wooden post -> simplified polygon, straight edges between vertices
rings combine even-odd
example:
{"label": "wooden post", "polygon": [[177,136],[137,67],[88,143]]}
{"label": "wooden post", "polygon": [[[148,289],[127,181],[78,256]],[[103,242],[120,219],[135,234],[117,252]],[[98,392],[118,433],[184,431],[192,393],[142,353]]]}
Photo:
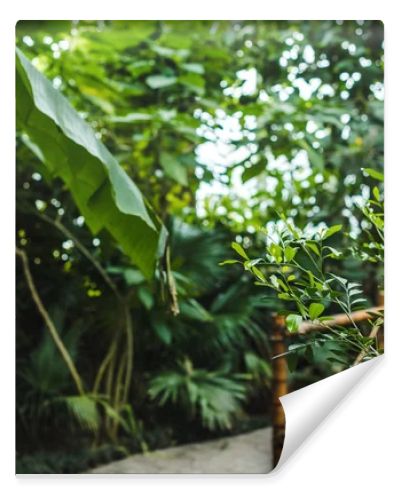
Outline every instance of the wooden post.
{"label": "wooden post", "polygon": [[282,451],[285,433],[285,416],[283,408],[279,400],[280,397],[288,394],[288,370],[286,357],[281,355],[286,352],[285,338],[286,330],[284,317],[277,315],[273,319],[273,330],[271,339],[272,343],[272,350],[273,358],[272,362],[273,374],[273,408],[272,417],[273,439],[273,450],[274,466],[276,466],[279,460]]}
{"label": "wooden post", "polygon": [[[377,337],[378,345],[379,349],[384,350],[384,326],[383,324],[379,330]],[[384,306],[384,293],[383,291],[379,291],[378,296],[378,305],[383,308]]]}

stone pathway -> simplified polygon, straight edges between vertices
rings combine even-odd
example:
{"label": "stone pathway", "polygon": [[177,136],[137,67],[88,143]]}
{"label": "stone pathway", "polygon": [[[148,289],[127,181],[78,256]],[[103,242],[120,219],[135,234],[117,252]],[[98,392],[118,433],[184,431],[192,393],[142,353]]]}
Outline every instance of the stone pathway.
{"label": "stone pathway", "polygon": [[88,472],[94,474],[192,474],[205,473],[209,474],[234,473],[260,474],[269,472],[272,468],[272,432],[270,427],[233,437],[226,438],[200,443],[191,444],[150,452],[146,454],[137,454],[124,459],[96,468]]}

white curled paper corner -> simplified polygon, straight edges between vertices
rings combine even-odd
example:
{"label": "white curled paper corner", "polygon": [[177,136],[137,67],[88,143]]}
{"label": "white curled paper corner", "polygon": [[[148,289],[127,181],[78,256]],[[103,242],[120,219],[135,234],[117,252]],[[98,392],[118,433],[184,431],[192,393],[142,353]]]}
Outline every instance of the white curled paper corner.
{"label": "white curled paper corner", "polygon": [[325,419],[369,371],[382,361],[383,355],[346,370],[303,388],[286,395],[280,398],[285,414],[286,426],[284,443],[280,459],[274,470],[275,472],[286,462],[308,437]]}

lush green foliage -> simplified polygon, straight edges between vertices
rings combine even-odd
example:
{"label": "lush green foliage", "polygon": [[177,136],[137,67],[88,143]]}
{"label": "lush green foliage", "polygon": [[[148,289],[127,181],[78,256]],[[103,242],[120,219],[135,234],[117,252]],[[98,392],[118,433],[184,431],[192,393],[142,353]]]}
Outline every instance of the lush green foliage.
{"label": "lush green foliage", "polygon": [[[237,243],[232,243],[233,249],[242,257],[244,269],[253,274],[256,280],[256,284],[274,290],[278,298],[296,308],[296,311],[281,311],[286,317],[286,324],[290,333],[300,333],[303,321],[310,321],[320,326],[322,332],[316,336],[308,336],[304,343],[290,343],[288,352],[291,356],[291,362],[295,361],[299,352],[303,353],[308,349],[309,358],[313,359],[313,353],[318,351],[323,344],[327,344],[331,361],[344,365],[352,364],[378,355],[382,352],[376,336],[379,326],[383,325],[383,312],[373,313],[370,322],[370,334],[365,336],[356,322],[352,321],[350,327],[331,325],[332,316],[325,315],[326,310],[343,312],[350,320],[353,312],[366,308],[367,299],[363,295],[362,285],[333,273],[331,262],[353,254],[365,261],[369,261],[383,265],[384,237],[383,206],[382,197],[378,188],[373,188],[374,200],[367,201],[362,211],[371,225],[368,234],[372,241],[363,244],[361,249],[356,246],[343,251],[330,246],[331,238],[342,230],[342,225],[331,226],[311,233],[297,228],[281,214],[281,220],[271,233],[266,232],[266,247],[265,258],[249,259],[244,249]],[[383,182],[383,175],[370,168],[368,174]],[[239,261],[230,260],[226,262],[232,264]]]}
{"label": "lush green foliage", "polygon": [[21,137],[43,163],[41,171],[47,179],[59,177],[64,181],[87,224],[95,235],[105,227],[114,236],[124,251],[143,271],[148,276],[152,275],[157,251],[164,251],[164,241],[159,249],[158,239],[162,230],[158,221],[150,215],[140,192],[134,183],[96,136],[91,128],[69,104],[67,100],[33,67],[20,51],[17,51],[17,110],[18,124],[27,133]]}
{"label": "lush green foliage", "polygon": [[[382,172],[383,168],[383,26],[378,22],[234,21],[122,21],[104,22],[30,21],[17,24],[17,246],[24,253],[37,294],[48,314],[47,322],[39,312],[21,258],[17,263],[17,419],[19,452],[68,448],[72,437],[83,447],[90,441],[124,444],[129,451],[203,438],[222,432],[234,432],[259,415],[268,416],[271,374],[268,338],[272,312],[288,309],[293,330],[301,319],[317,320],[350,305],[354,309],[362,288],[366,306],[376,304],[382,270],[383,244]],[[358,332],[345,333],[346,343],[320,336],[301,348],[312,364],[298,357],[293,382],[300,385],[345,366],[365,347],[369,356],[376,345],[362,341]],[[239,266],[219,266],[222,261],[235,260],[230,241],[251,273],[242,273]],[[71,363],[82,381],[83,393],[78,393],[71,377]],[[69,355],[70,366],[50,336],[53,331]],[[347,342],[355,337],[357,346],[349,351]]]}

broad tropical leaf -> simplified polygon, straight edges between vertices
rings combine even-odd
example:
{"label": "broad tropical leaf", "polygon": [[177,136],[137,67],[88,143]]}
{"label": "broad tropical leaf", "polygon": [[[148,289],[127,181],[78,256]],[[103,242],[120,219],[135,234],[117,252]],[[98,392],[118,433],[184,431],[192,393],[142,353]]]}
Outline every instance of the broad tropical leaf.
{"label": "broad tropical leaf", "polygon": [[156,258],[163,251],[166,231],[144,199],[139,189],[104,145],[97,139],[93,130],[72,107],[67,100],[28,60],[17,48],[17,70],[16,81],[17,103],[17,124],[27,136],[27,143],[43,163],[43,174],[49,179],[59,176],[67,186],[93,234],[105,228],[114,237],[122,249],[143,272],[149,278],[152,274]]}

